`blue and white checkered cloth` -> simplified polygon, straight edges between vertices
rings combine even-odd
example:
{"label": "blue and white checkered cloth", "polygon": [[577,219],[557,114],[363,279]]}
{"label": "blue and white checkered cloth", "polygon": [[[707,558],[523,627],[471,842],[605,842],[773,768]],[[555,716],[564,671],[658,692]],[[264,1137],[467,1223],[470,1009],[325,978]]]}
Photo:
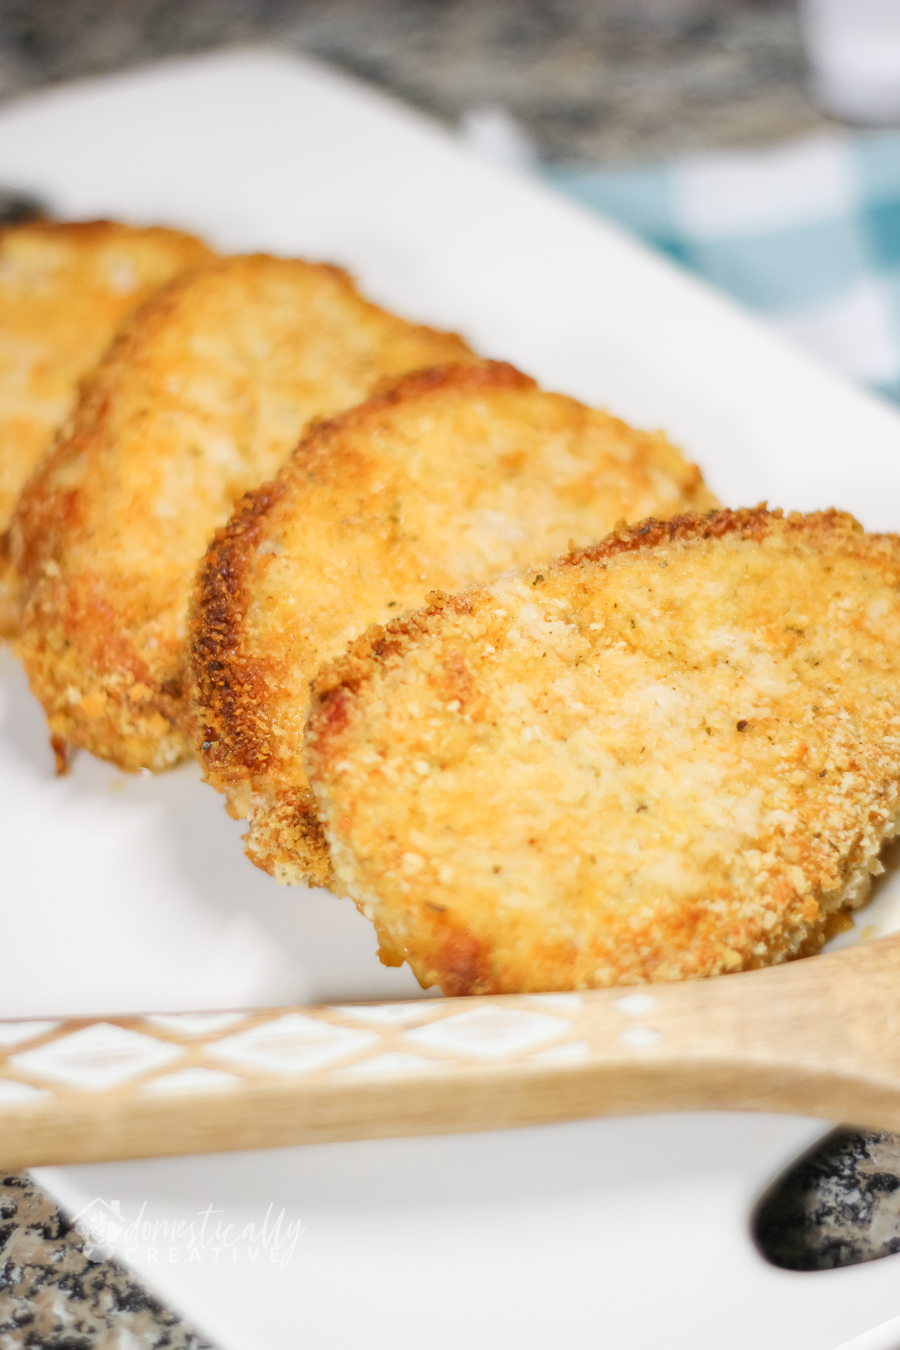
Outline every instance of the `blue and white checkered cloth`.
{"label": "blue and white checkered cloth", "polygon": [[825,135],[760,151],[707,154],[656,167],[618,170],[546,169],[553,184],[640,235],[645,241],[717,285],[854,378],[900,403],[900,132]]}

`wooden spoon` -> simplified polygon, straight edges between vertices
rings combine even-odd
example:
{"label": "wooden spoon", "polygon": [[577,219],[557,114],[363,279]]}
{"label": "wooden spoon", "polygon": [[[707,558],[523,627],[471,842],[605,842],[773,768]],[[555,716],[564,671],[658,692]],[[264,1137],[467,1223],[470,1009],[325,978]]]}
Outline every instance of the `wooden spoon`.
{"label": "wooden spoon", "polygon": [[568,994],[417,1000],[404,1003],[0,1023],[0,1168],[219,1151],[315,1142],[499,1128],[595,1116],[701,1109],[753,1110],[819,1116],[864,1126],[900,1131],[900,934],[789,965],[703,981]]}

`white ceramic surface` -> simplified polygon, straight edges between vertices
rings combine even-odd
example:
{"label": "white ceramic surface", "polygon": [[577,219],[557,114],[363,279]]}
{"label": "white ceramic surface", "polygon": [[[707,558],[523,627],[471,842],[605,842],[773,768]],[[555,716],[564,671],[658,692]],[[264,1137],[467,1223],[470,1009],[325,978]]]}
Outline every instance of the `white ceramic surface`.
{"label": "white ceramic surface", "polygon": [[[0,111],[0,182],[40,192],[60,214],[171,223],[198,229],[223,248],[301,253],[350,265],[371,295],[413,317],[458,328],[487,354],[510,358],[551,385],[604,405],[643,425],[663,425],[700,463],[725,502],[846,507],[875,529],[900,524],[900,417],[818,366],[730,304],[594,218],[523,177],[482,162],[423,119],[320,67],[273,54],[235,52],[45,93]],[[897,1314],[900,1298],[898,1259],[813,1276],[771,1270],[751,1248],[746,1224],[754,1196],[821,1125],[771,1117],[700,1115],[583,1124],[463,1138],[353,1144],[247,1155],[45,1170],[39,1178],[75,1212],[95,1198],[120,1204],[116,1249],[227,1350],[291,1347],[546,1346],[559,1340],[600,1345],[828,1350]],[[82,755],[69,779],[55,781],[41,716],[9,654],[0,654],[0,782],[4,956],[0,1016],[25,1016],[408,996],[420,993],[408,972],[380,968],[370,927],[348,905],[325,894],[282,891],[241,857],[238,828],[190,767],[160,779],[128,778]],[[283,1268],[263,1243],[255,1258],[227,1245],[219,1255],[128,1241],[142,1203],[167,1232],[212,1203],[236,1229],[282,1207],[305,1227]],[[858,927],[895,928],[900,892],[892,875]]]}

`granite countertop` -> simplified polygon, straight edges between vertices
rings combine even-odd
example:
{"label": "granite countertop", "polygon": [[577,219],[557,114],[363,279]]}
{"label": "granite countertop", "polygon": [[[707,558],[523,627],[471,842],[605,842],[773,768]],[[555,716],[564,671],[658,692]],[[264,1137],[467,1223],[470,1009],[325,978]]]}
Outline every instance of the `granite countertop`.
{"label": "granite countertop", "polygon": [[[0,0],[0,99],[7,100],[41,85],[125,68],[167,55],[264,40],[322,57],[454,125],[473,108],[503,108],[520,124],[546,162],[571,165],[633,163],[704,149],[763,144],[830,125],[807,98],[803,57],[794,7],[780,0],[427,0]],[[162,1350],[201,1350],[207,1343],[114,1263],[87,1259],[81,1238],[27,1176],[0,1176],[0,1346],[5,1350],[34,1345],[53,1350]],[[754,1221],[757,1240],[776,1263],[791,1269],[820,1269],[872,1258],[900,1249],[900,1138],[837,1130],[762,1202]]]}
{"label": "granite countertop", "polygon": [[804,62],[795,10],[790,0],[14,0],[0,0],[0,98],[8,98],[39,84],[106,72],[174,53],[196,52],[218,46],[265,41],[319,56],[454,124],[473,106],[501,106],[521,123],[546,161],[556,163],[622,163],[708,148],[759,144],[814,130],[828,124],[806,96]]}
{"label": "granite countertop", "polygon": [[161,1304],[114,1262],[91,1262],[84,1254],[82,1238],[28,1176],[0,1175],[0,1345],[6,1350],[21,1347],[40,1347],[44,1350],[126,1350],[211,1350],[210,1343],[186,1327],[175,1312]]}

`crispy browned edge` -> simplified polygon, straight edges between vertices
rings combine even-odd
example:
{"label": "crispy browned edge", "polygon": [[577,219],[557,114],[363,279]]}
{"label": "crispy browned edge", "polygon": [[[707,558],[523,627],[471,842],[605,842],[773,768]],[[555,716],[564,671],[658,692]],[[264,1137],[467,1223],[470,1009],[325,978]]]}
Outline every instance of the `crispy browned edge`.
{"label": "crispy browned edge", "polygon": [[17,578],[13,566],[8,531],[4,531],[0,536],[0,645],[6,640],[11,641],[17,634],[19,626],[19,611],[17,592]]}
{"label": "crispy browned edge", "polygon": [[[62,221],[51,217],[38,215],[22,220],[0,225],[0,244],[7,235],[15,233],[39,233],[61,237],[70,236],[83,238],[121,230],[176,236],[189,240],[207,251],[207,259],[198,258],[196,266],[201,267],[216,260],[218,255],[202,238],[189,232],[166,226],[131,226],[105,218],[81,221]],[[0,613],[0,640],[15,638],[18,628],[18,577],[12,557],[8,527],[0,536],[0,579],[4,579],[8,592],[8,598]],[[192,271],[193,267],[187,267],[168,283],[163,283],[163,287],[183,278],[186,272]],[[52,436],[46,450],[51,450],[54,442]],[[62,763],[67,766],[67,759],[64,755]]]}
{"label": "crispy browned edge", "polygon": [[39,215],[22,220],[0,223],[0,239],[12,233],[39,233],[58,236],[88,237],[108,232],[115,233],[123,230],[129,233],[170,235],[190,240],[204,247],[212,259],[216,256],[215,252],[203,239],[189,231],[166,225],[133,225],[103,217],[89,220],[60,220],[49,216]]}
{"label": "crispy browned edge", "polygon": [[[773,522],[782,520],[789,529],[809,537],[865,532],[850,514],[834,509],[802,515],[794,512],[786,517],[780,509],[770,510],[763,504],[757,508],[719,509],[706,514],[688,513],[664,521],[652,517],[636,525],[619,527],[598,543],[573,552],[554,561],[547,570],[579,567],[585,564],[601,564],[621,554],[649,549],[664,543],[723,537],[736,534],[759,542],[768,533]],[[312,682],[308,727],[320,723],[326,736],[330,730],[339,730],[346,720],[349,699],[390,660],[398,661],[429,631],[430,621],[445,610],[461,614],[472,612],[471,595],[484,593],[486,586],[482,585],[453,596],[435,592],[427,605],[386,625],[373,625],[352,644],[345,654],[324,666]]]}
{"label": "crispy browned edge", "polygon": [[205,247],[212,258],[216,256],[212,248],[196,234],[172,226],[158,225],[133,225],[103,217],[89,220],[60,220],[49,216],[39,215],[22,220],[14,221],[0,225],[0,237],[13,233],[30,233],[35,232],[58,235],[90,236],[108,231],[115,232],[122,230],[132,233],[160,233],[189,239]]}
{"label": "crispy browned edge", "polygon": [[[190,724],[194,748],[212,785],[222,788],[267,772],[268,756],[265,733],[261,734],[252,710],[266,702],[267,672],[265,665],[251,658],[240,660],[249,568],[269,513],[281,498],[298,468],[341,432],[363,426],[382,412],[405,401],[452,389],[531,389],[537,383],[506,362],[486,361],[478,363],[452,364],[425,369],[385,382],[369,399],[337,417],[314,424],[291,455],[276,479],[246,494],[229,523],[217,533],[200,567],[192,605],[188,640],[191,698]],[[301,835],[310,860],[310,878],[317,884],[328,885],[332,879],[330,856],[311,794],[304,789],[283,788],[273,808],[278,818],[276,833]],[[272,871],[272,858],[253,855],[258,865]]]}

